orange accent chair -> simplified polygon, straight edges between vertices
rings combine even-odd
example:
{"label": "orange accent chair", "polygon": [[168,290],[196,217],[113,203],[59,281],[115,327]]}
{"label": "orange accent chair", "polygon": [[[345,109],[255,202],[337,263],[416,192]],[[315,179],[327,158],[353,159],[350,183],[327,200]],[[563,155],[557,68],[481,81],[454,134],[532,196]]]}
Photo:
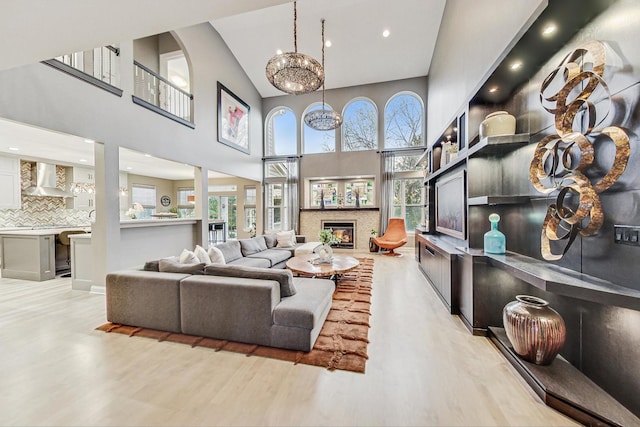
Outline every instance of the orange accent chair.
{"label": "orange accent chair", "polygon": [[393,250],[407,244],[407,236],[405,226],[405,222],[403,218],[390,218],[386,231],[382,236],[374,238],[373,241],[381,248],[390,250],[384,255],[393,256],[403,256]]}

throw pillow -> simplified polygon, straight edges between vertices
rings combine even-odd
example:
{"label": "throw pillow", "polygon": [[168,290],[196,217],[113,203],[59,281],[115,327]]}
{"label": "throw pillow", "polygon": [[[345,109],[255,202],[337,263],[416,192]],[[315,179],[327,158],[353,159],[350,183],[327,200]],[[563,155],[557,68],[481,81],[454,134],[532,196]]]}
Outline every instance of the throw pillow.
{"label": "throw pillow", "polygon": [[214,246],[210,246],[208,249],[208,254],[211,260],[211,264],[219,264],[224,265],[225,263],[225,259],[223,254],[221,250]]}
{"label": "throw pillow", "polygon": [[194,251],[194,253],[200,262],[208,264],[211,263],[211,259],[206,250],[202,247],[198,245],[196,245],[196,247]]}
{"label": "throw pillow", "polygon": [[151,260],[153,261],[149,261],[145,262],[143,269],[143,271],[151,271],[158,272],[159,270],[159,264],[160,260]]}
{"label": "throw pillow", "polygon": [[243,257],[241,250],[241,246],[238,240],[232,240],[227,242],[215,245],[223,254],[226,264],[230,263],[235,260]]}
{"label": "throw pillow", "polygon": [[200,275],[204,274],[205,263],[197,263],[187,264],[181,263],[171,259],[161,259],[159,262],[159,271],[162,272],[180,273],[196,275]]}
{"label": "throw pillow", "polygon": [[296,292],[293,281],[293,275],[290,270],[253,267],[233,265],[227,265],[223,266],[210,264],[205,267],[205,274],[216,276],[245,278],[256,279],[274,280],[278,282],[280,287],[280,297],[286,297],[294,295]]}
{"label": "throw pillow", "polygon": [[184,249],[180,255],[179,258],[179,262],[183,264],[192,264],[199,263],[200,261],[193,251],[190,251],[186,249]]}
{"label": "throw pillow", "polygon": [[263,236],[259,236],[249,239],[243,239],[239,240],[241,246],[241,250],[244,256],[248,256],[262,251],[267,250],[267,247]]}
{"label": "throw pillow", "polygon": [[270,249],[276,246],[277,242],[277,236],[274,232],[273,234],[268,234],[263,236],[266,244],[267,249]]}
{"label": "throw pillow", "polygon": [[276,234],[277,238],[277,247],[290,248],[294,246],[296,242],[295,239],[295,230],[290,230],[288,231],[279,232]]}

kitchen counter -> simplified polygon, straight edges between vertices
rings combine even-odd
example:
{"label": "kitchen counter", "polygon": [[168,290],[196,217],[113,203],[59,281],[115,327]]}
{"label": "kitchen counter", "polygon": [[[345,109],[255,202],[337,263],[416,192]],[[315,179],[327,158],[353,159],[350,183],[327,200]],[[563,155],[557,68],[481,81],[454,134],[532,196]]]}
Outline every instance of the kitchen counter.
{"label": "kitchen counter", "polygon": [[58,228],[45,228],[33,229],[29,228],[13,229],[0,229],[0,241],[1,263],[0,275],[4,278],[12,278],[28,280],[41,281],[55,278],[56,270],[56,236],[65,231],[79,230],[86,231],[91,231],[91,227],[60,227]]}

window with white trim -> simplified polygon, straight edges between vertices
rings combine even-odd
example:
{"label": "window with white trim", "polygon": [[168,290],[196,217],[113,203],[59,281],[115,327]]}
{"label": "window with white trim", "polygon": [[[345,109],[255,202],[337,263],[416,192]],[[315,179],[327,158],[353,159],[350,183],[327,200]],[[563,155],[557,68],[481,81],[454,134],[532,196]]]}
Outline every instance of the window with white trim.
{"label": "window with white trim", "polygon": [[151,185],[137,184],[132,184],[132,202],[135,206],[136,202],[143,207],[141,212],[136,212],[136,217],[139,219],[151,218],[151,214],[155,214],[157,200],[156,197],[156,187]]}
{"label": "window with white trim", "polygon": [[342,151],[351,151],[374,150],[378,149],[378,111],[373,101],[367,98],[360,97],[354,99],[347,104],[343,110],[342,139]]}
{"label": "window with white trim", "polygon": [[388,149],[424,146],[424,107],[422,99],[416,94],[411,92],[400,92],[392,97],[386,104],[384,114],[384,148]]}
{"label": "window with white trim", "polygon": [[297,154],[297,127],[295,114],[290,108],[284,107],[277,107],[268,114],[265,123],[265,156],[280,156],[293,155]]}

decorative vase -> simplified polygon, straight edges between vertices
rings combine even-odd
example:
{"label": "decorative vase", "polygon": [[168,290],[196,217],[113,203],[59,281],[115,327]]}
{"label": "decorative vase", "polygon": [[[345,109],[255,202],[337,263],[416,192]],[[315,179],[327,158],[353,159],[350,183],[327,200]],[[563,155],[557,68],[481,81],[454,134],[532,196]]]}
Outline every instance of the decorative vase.
{"label": "decorative vase", "polygon": [[356,208],[360,208],[360,200],[359,195],[356,195],[355,200],[355,206]]}
{"label": "decorative vase", "polygon": [[490,136],[505,135],[511,135],[515,134],[516,124],[516,120],[514,116],[505,111],[497,111],[486,116],[484,121],[480,125],[479,131],[480,139]]}
{"label": "decorative vase", "polygon": [[506,250],[506,239],[504,234],[498,230],[498,225],[500,218],[499,214],[494,213],[489,216],[489,220],[491,223],[491,230],[484,234],[484,249],[485,253],[496,254],[505,254]]}
{"label": "decorative vase", "polygon": [[370,237],[369,242],[369,248],[370,252],[377,253],[379,250],[379,246],[375,243],[374,238],[375,237]]}
{"label": "decorative vase", "polygon": [[332,263],[333,259],[333,252],[332,248],[329,244],[323,243],[314,250],[314,251],[318,256],[315,261],[315,263],[322,264],[328,263],[328,264]]}
{"label": "decorative vase", "polygon": [[443,142],[442,145],[442,152],[440,160],[440,166],[441,168],[445,166],[450,160],[450,151],[451,143],[449,142]]}
{"label": "decorative vase", "polygon": [[566,336],[566,328],[563,318],[554,310],[548,306],[548,302],[538,297],[525,295],[517,295],[516,300],[509,303],[503,308],[503,322],[507,336],[517,354],[525,360],[540,365],[547,365],[551,363],[564,344]]}

